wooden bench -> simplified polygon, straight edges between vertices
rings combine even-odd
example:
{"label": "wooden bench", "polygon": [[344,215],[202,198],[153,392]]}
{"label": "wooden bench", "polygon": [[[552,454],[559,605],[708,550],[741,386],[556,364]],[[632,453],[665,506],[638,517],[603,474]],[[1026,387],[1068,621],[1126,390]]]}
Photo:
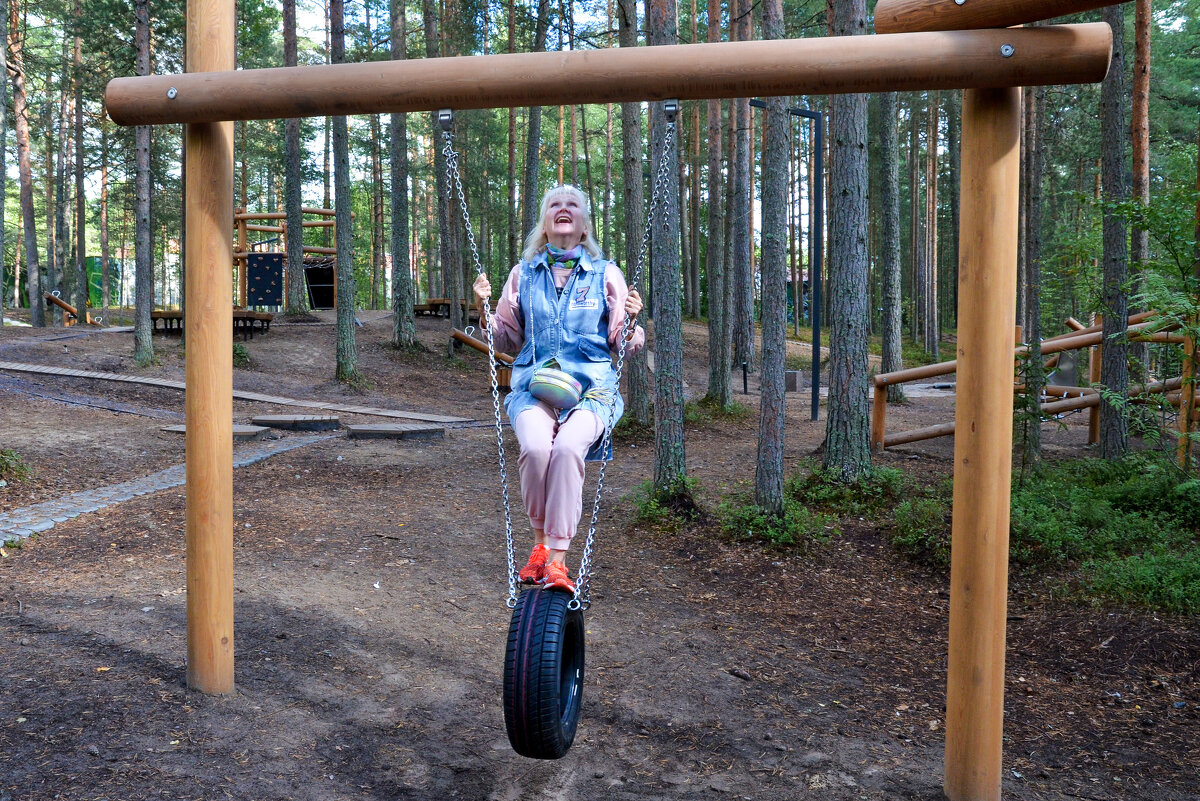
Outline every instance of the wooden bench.
{"label": "wooden bench", "polygon": [[[273,319],[273,314],[241,309],[234,309],[233,314],[233,331],[235,336],[240,332],[244,341],[252,338],[256,329],[263,333],[268,332],[270,323]],[[169,335],[183,333],[184,316],[182,311],[174,310],[155,310],[151,312],[152,327],[154,331],[158,331],[161,322],[163,333]]]}

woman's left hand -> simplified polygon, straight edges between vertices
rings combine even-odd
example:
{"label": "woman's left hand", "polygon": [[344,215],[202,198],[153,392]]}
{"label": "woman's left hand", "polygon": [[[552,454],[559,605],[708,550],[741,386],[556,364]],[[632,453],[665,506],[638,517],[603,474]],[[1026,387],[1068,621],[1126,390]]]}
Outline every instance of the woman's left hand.
{"label": "woman's left hand", "polygon": [[643,303],[638,291],[630,289],[624,307],[628,317],[633,321],[643,308]]}

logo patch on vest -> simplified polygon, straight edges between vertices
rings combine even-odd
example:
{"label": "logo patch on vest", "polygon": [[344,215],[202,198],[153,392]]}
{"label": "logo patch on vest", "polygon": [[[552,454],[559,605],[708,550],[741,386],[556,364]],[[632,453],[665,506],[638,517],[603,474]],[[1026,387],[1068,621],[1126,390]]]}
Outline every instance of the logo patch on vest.
{"label": "logo patch on vest", "polygon": [[568,307],[569,310],[584,309],[597,309],[599,302],[597,298],[587,298],[590,286],[586,286],[578,288]]}

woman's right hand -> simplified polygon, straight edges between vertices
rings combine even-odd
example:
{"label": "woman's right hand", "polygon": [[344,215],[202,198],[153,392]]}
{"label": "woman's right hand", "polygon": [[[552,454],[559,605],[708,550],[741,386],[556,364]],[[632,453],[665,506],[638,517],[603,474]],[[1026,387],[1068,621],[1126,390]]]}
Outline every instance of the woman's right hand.
{"label": "woman's right hand", "polygon": [[480,274],[476,279],[473,285],[473,290],[478,302],[485,303],[490,299],[491,291],[491,287],[490,282],[486,274]]}

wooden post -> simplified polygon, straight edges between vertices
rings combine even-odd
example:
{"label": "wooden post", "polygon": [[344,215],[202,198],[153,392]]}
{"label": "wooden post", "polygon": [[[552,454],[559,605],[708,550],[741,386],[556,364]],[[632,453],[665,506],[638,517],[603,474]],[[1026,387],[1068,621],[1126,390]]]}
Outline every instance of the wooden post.
{"label": "wooden post", "polygon": [[[249,226],[246,217],[237,218],[238,238],[237,250],[243,255],[237,260],[237,268],[238,304],[239,308],[245,308],[247,295],[248,243],[248,234]],[[238,212],[245,213],[245,208],[239,208]]]}
{"label": "wooden post", "polygon": [[919,31],[976,29],[981,28],[1004,28],[1091,10],[1110,4],[1110,0],[967,0],[878,0],[875,11],[875,29],[880,34]]}
{"label": "wooden post", "polygon": [[871,450],[882,450],[885,446],[887,388],[886,384],[875,383],[873,393],[871,433]]}
{"label": "wooden post", "polygon": [[1040,27],[866,36],[849,48],[838,37],[731,42],[399,60],[231,71],[220,75],[162,75],[113,79],[106,89],[106,109],[113,120],[123,125],[424,111],[429,110],[660,100],[945,89],[1096,82],[1106,74],[1111,54],[1112,31],[1104,22]]}
{"label": "wooden post", "polygon": [[1195,408],[1195,381],[1197,372],[1196,341],[1194,337],[1187,335],[1184,342],[1184,356],[1181,375],[1183,388],[1178,419],[1178,428],[1180,436],[1177,446],[1177,456],[1179,467],[1184,470],[1188,470],[1192,448],[1190,436],[1192,415]]}
{"label": "wooden post", "polygon": [[1001,786],[1006,607],[1013,409],[1011,340],[1015,319],[1019,189],[1020,89],[983,89],[964,92],[962,112],[961,211],[958,360],[948,677],[944,790],[950,801],[999,801]]}
{"label": "wooden post", "polygon": [[[1102,344],[1097,344],[1090,349],[1089,358],[1089,386],[1099,383],[1101,379]],[[1089,416],[1088,444],[1097,444],[1099,440],[1099,406],[1090,409]],[[1102,330],[1103,320],[1103,315],[1093,315],[1093,327]]]}
{"label": "wooden post", "polygon": [[[187,284],[186,435],[187,520],[186,539],[187,601],[187,679],[189,687],[208,693],[233,692],[232,391],[232,317],[231,288],[233,205],[233,122],[211,122],[187,124],[185,136],[187,180],[186,195],[186,280]],[[187,19],[188,66],[195,71],[231,70],[234,66],[234,0],[189,0]]]}

